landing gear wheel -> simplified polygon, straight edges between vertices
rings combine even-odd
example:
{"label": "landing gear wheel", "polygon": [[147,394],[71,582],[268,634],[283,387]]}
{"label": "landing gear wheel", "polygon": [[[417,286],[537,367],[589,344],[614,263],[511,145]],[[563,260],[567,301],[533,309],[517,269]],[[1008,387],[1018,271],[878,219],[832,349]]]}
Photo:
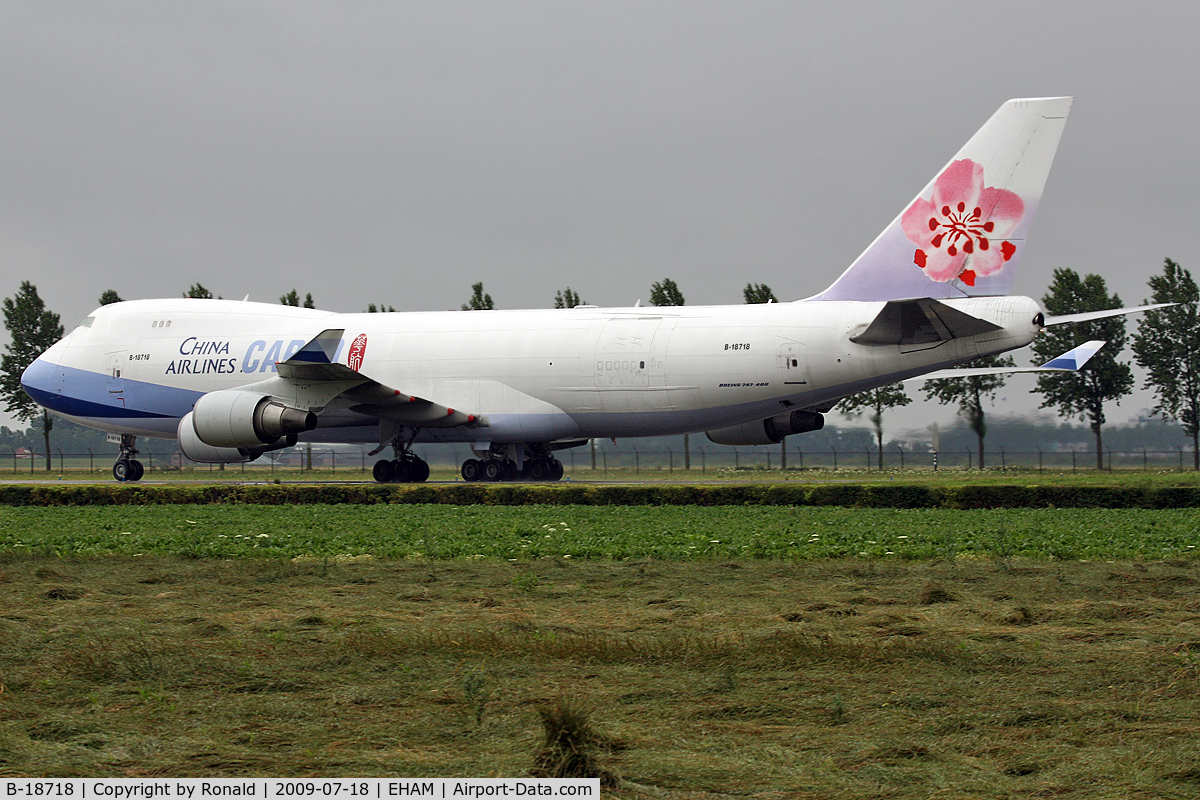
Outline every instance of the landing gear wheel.
{"label": "landing gear wheel", "polygon": [[409,480],[412,482],[422,483],[428,480],[430,473],[430,469],[428,463],[421,459],[417,459],[413,462]]}
{"label": "landing gear wheel", "polygon": [[398,459],[391,462],[392,472],[392,482],[402,483],[411,481],[412,463],[406,459]]}
{"label": "landing gear wheel", "polygon": [[461,474],[464,480],[468,482],[474,482],[481,479],[482,467],[481,463],[475,459],[468,459],[461,465]]}
{"label": "landing gear wheel", "polygon": [[490,482],[494,482],[500,480],[503,469],[500,463],[495,460],[488,460],[482,463],[482,479]]}
{"label": "landing gear wheel", "polygon": [[133,457],[137,454],[136,443],[136,436],[129,434],[120,434],[120,446],[117,460],[113,467],[112,472],[114,479],[120,482],[136,482],[143,477],[145,470],[143,465]]}
{"label": "landing gear wheel", "polygon": [[514,462],[506,460],[501,465],[500,480],[505,481],[512,481],[516,479],[518,475],[518,471]]}
{"label": "landing gear wheel", "polygon": [[376,482],[381,483],[386,483],[391,482],[393,474],[392,466],[392,462],[387,460],[381,460],[376,462],[373,468],[373,477]]}
{"label": "landing gear wheel", "polygon": [[539,459],[530,462],[526,468],[526,473],[528,478],[533,481],[544,481],[549,478],[550,470],[549,464],[544,460]]}
{"label": "landing gear wheel", "polygon": [[552,458],[549,460],[550,470],[549,480],[553,481],[557,481],[561,480],[564,474],[564,467],[560,460]]}

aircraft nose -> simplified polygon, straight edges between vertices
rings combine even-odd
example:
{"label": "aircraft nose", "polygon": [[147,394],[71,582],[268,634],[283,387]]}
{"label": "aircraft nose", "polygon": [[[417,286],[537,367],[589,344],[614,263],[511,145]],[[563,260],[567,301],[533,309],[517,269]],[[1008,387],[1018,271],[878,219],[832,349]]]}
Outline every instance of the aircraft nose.
{"label": "aircraft nose", "polygon": [[39,356],[22,373],[20,380],[23,389],[30,398],[44,406],[49,406],[54,394],[54,387],[58,372],[57,366],[44,358]]}

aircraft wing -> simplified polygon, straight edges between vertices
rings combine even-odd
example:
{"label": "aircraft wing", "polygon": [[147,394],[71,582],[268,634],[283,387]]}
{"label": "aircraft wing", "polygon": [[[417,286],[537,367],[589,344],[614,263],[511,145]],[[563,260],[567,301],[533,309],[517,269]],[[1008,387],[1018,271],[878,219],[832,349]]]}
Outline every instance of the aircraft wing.
{"label": "aircraft wing", "polygon": [[943,370],[905,380],[929,380],[1015,373],[1071,372],[1079,370],[1106,342],[1097,340],[1088,342],[1052,359],[1041,366],[988,368],[971,368]]}
{"label": "aircraft wing", "polygon": [[334,359],[345,329],[329,329],[320,333],[287,360],[276,364],[277,376],[244,388],[255,389],[274,395],[300,408],[323,409],[335,401],[355,412],[407,426],[444,428],[461,426],[486,427],[488,423],[484,417],[448,407],[383,384],[363,374],[350,366],[338,363]]}

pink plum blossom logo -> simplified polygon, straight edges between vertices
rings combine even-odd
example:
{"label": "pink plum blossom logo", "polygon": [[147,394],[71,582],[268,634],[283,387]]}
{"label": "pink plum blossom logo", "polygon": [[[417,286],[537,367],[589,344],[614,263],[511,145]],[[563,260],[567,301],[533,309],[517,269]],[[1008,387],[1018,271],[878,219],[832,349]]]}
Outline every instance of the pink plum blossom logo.
{"label": "pink plum blossom logo", "polygon": [[990,275],[1001,270],[1017,251],[1015,245],[1005,239],[1024,217],[1024,203],[1019,196],[1008,190],[984,186],[983,166],[967,158],[953,162],[935,181],[931,199],[918,198],[902,215],[901,224],[907,238],[917,246],[913,262],[924,270],[929,279],[940,283],[958,279],[973,287],[977,277]]}

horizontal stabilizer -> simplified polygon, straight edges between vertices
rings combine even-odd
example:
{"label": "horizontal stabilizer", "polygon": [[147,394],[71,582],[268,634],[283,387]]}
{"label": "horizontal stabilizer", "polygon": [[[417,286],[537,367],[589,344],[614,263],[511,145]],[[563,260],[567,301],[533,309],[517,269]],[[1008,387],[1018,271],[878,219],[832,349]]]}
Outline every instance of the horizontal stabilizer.
{"label": "horizontal stabilizer", "polygon": [[943,370],[905,380],[931,380],[1003,374],[1057,372],[1072,372],[1080,370],[1106,342],[1097,340],[1088,342],[1052,359],[1041,366],[1021,367],[973,368]]}
{"label": "horizontal stabilizer", "polygon": [[1111,309],[1067,315],[1046,317],[1042,323],[1044,327],[1090,321],[1104,318],[1141,312],[1173,306],[1178,303],[1165,303],[1117,309]]}
{"label": "horizontal stabilizer", "polygon": [[1001,330],[1000,326],[965,313],[931,298],[917,298],[888,301],[872,322],[863,330],[850,336],[850,341],[866,345],[907,345],[926,344]]}

